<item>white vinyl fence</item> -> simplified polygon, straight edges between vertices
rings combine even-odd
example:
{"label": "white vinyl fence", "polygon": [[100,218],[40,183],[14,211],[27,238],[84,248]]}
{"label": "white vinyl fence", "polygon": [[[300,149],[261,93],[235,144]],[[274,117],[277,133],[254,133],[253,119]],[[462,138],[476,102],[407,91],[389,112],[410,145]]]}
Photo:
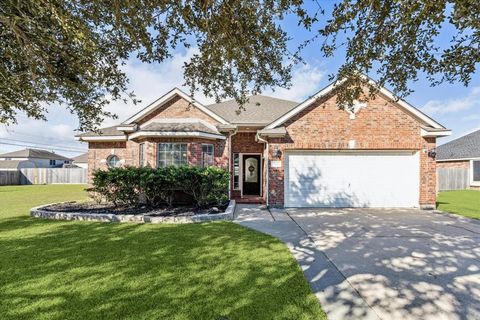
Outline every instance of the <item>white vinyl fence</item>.
{"label": "white vinyl fence", "polygon": [[0,185],[20,185],[43,184],[83,184],[87,183],[87,169],[83,168],[25,168],[18,170],[0,170]]}
{"label": "white vinyl fence", "polygon": [[469,187],[469,168],[437,168],[437,187],[438,191],[458,190],[465,189]]}

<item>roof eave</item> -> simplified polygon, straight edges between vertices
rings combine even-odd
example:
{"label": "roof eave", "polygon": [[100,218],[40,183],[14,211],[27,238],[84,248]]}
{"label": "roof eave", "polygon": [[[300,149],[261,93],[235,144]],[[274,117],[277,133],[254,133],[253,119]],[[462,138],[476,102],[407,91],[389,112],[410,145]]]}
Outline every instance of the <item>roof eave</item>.
{"label": "roof eave", "polygon": [[220,134],[216,134],[197,131],[188,132],[182,131],[175,132],[169,131],[170,132],[148,131],[137,131],[129,136],[129,139],[133,140],[133,139],[149,137],[161,137],[166,138],[164,137],[173,138],[202,138],[214,140],[224,140],[227,138]]}
{"label": "roof eave", "polygon": [[437,137],[435,138],[449,136],[452,134],[452,131],[447,129],[441,130],[431,130],[431,131],[425,128],[421,128],[421,136],[424,137]]}
{"label": "roof eave", "polygon": [[114,141],[126,141],[128,137],[124,136],[105,136],[99,135],[97,136],[77,136],[74,138],[78,141],[91,142],[96,142],[109,141],[107,142]]}

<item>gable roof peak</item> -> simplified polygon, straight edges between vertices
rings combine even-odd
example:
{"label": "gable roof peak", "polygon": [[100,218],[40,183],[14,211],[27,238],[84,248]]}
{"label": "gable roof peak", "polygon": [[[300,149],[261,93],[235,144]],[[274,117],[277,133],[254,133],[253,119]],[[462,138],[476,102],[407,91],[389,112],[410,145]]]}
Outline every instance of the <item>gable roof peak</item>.
{"label": "gable roof peak", "polygon": [[[312,104],[318,99],[325,96],[330,93],[339,86],[345,83],[345,79],[336,79],[328,85],[303,101],[290,111],[278,118],[266,126],[267,129],[271,129],[281,125],[294,116]],[[361,76],[369,82],[370,84],[379,88],[379,92],[391,100],[401,107],[406,111],[430,127],[443,130],[448,131],[444,126],[437,122],[421,111],[405,101],[401,99],[396,99],[394,94],[389,90],[384,87],[379,87],[377,83],[371,78],[362,74]]]}
{"label": "gable roof peak", "polygon": [[123,122],[124,125],[131,124],[136,122],[165,104],[175,97],[179,96],[190,103],[197,108],[212,118],[223,124],[229,123],[227,121],[207,108],[201,103],[193,98],[189,95],[177,87],[174,87],[169,91],[165,94]]}

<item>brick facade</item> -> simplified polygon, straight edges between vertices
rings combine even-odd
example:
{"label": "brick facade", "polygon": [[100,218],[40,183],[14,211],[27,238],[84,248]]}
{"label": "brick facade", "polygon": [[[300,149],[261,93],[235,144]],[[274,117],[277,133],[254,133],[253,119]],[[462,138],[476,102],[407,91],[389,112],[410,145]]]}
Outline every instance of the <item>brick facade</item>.
{"label": "brick facade", "polygon": [[[215,152],[215,165],[228,169],[230,160],[230,168],[233,168],[233,153],[254,153],[262,155],[262,173],[263,191],[262,198],[266,198],[267,169],[268,170],[269,192],[268,196],[269,204],[282,206],[284,202],[284,174],[285,152],[290,150],[408,150],[419,152],[420,181],[419,204],[423,206],[434,206],[436,198],[436,162],[422,150],[436,148],[436,138],[423,138],[420,133],[422,124],[402,109],[381,95],[377,95],[376,99],[368,101],[366,107],[359,110],[353,120],[347,111],[339,110],[334,94],[317,101],[283,124],[288,132],[284,138],[268,138],[269,150],[265,150],[265,144],[255,140],[256,131],[238,132],[230,138],[226,135],[226,140],[211,140],[195,138],[150,138],[141,140],[122,142],[89,142],[89,179],[93,170],[107,168],[105,161],[109,155],[114,154],[124,161],[124,165],[139,166],[139,143],[145,143],[145,157],[147,165],[157,167],[157,145],[162,142],[182,142],[188,144],[188,161],[190,165],[202,165],[202,143],[214,144]],[[198,118],[217,125],[217,121],[180,98],[176,97],[141,120],[139,124],[155,118]],[[278,168],[266,167],[265,156],[282,162],[282,166]],[[233,176],[231,184],[232,198],[241,198],[241,190],[233,190]],[[273,158],[273,152],[277,149],[281,151],[281,158]]]}
{"label": "brick facade", "polygon": [[[124,166],[139,166],[139,143],[145,143],[145,157],[146,165],[153,167],[157,167],[157,155],[158,143],[164,142],[181,143],[187,143],[187,157],[189,164],[198,166],[203,165],[202,160],[202,144],[214,144],[214,157],[215,165],[220,167],[227,168],[228,162],[228,149],[227,140],[222,140],[174,138],[153,138],[147,139],[129,140],[125,142],[89,142],[88,161],[89,169],[88,181],[91,182],[92,172],[98,169],[107,169],[106,159],[111,155],[115,154],[122,160]],[[153,119],[178,118],[195,118],[203,120],[216,125],[218,122],[182,98],[177,96],[164,105],[140,120],[139,125]]]}
{"label": "brick facade", "polygon": [[157,109],[140,120],[138,123],[140,125],[154,118],[194,118],[203,120],[215,125],[219,123],[217,121],[182,98],[177,96],[176,98],[172,98],[171,100],[161,107]]}
{"label": "brick facade", "polygon": [[[436,138],[422,138],[420,132],[421,124],[416,120],[387,99],[378,95],[375,100],[368,101],[367,107],[360,109],[357,113],[355,119],[350,119],[349,112],[338,109],[335,96],[329,96],[312,104],[294,117],[288,120],[284,125],[287,131],[287,137],[269,139],[269,152],[270,158],[275,149],[281,150],[282,154],[281,159],[282,167],[278,168],[269,168],[269,204],[274,205],[283,205],[284,199],[284,169],[285,151],[290,150],[414,150],[420,152],[420,196],[419,203],[423,206],[430,206],[435,204],[436,194],[436,161],[421,151],[425,147],[429,149],[436,148]],[[349,143],[352,139],[356,142],[354,148],[349,148]]]}

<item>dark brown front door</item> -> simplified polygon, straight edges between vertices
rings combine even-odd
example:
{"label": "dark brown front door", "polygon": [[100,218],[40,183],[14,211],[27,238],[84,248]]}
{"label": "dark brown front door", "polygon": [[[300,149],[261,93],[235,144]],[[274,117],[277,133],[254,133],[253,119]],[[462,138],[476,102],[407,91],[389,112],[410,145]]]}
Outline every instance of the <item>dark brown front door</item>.
{"label": "dark brown front door", "polygon": [[243,155],[243,195],[260,195],[261,163],[261,159],[260,155]]}

